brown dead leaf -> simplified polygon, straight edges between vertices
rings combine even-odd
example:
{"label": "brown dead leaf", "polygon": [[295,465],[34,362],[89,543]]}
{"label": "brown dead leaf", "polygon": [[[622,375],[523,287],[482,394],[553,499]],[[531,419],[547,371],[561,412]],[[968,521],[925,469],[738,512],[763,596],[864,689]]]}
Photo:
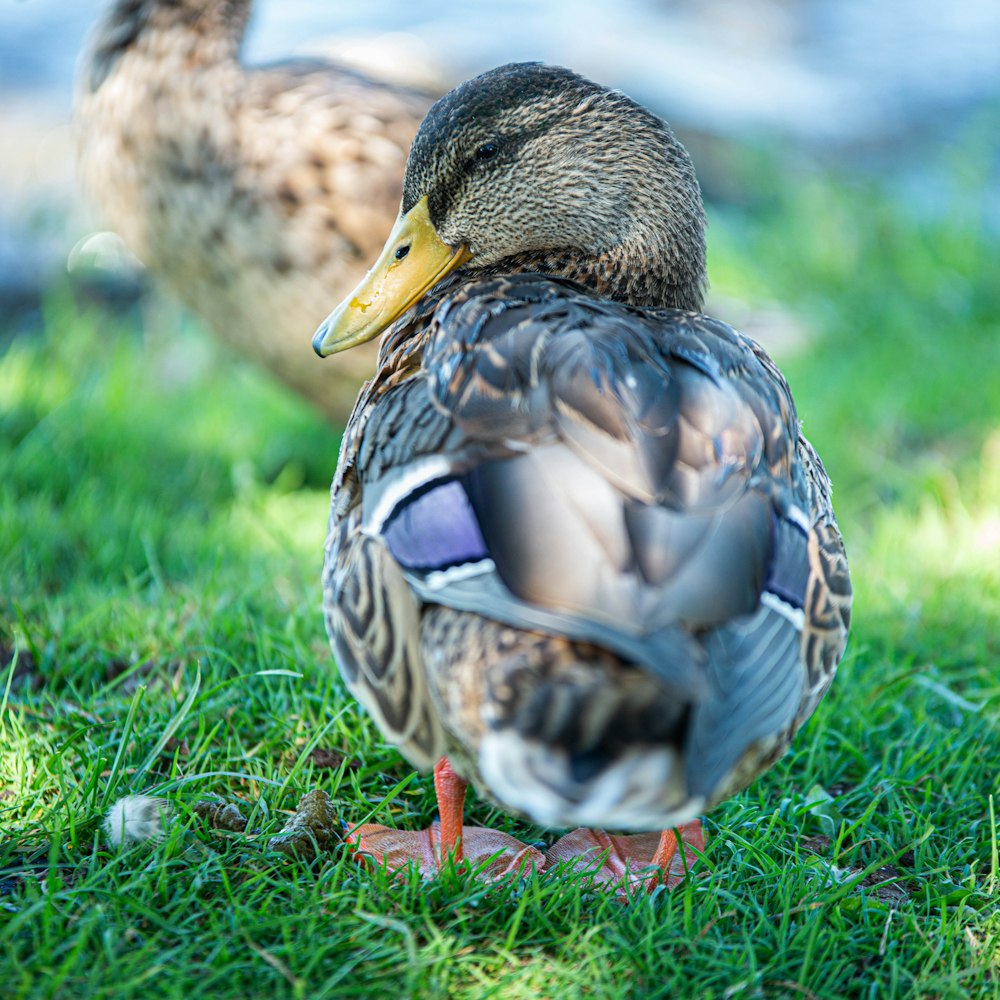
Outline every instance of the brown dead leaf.
{"label": "brown dead leaf", "polygon": [[825,854],[828,850],[831,844],[831,837],[821,834],[804,838],[801,841],[802,848],[816,854]]}
{"label": "brown dead leaf", "polygon": [[188,759],[190,756],[190,748],[186,739],[178,739],[174,737],[170,737],[163,746],[160,756],[170,758],[176,753],[180,759]]}
{"label": "brown dead leaf", "polygon": [[169,688],[172,676],[181,666],[175,661],[160,662],[150,659],[145,659],[137,662],[114,657],[105,666],[105,677],[108,684],[124,677],[119,689],[123,694],[131,695],[143,684],[150,688],[163,689]]}
{"label": "brown dead leaf", "polygon": [[896,907],[900,906],[909,900],[910,895],[906,888],[897,881],[899,874],[898,870],[892,865],[886,865],[872,872],[861,881],[862,886],[874,889],[874,895],[880,900],[890,906]]}
{"label": "brown dead leaf", "polygon": [[[24,692],[34,693],[43,686],[43,679],[37,661],[29,651],[22,648],[16,652],[17,660],[13,673],[11,684],[11,690],[19,693]],[[0,668],[6,680],[6,673],[15,657],[15,648],[5,643],[0,643]]]}
{"label": "brown dead leaf", "polygon": [[361,765],[357,760],[348,758],[345,754],[339,751],[321,747],[315,747],[308,756],[313,765],[318,768],[335,770],[340,768],[344,761],[348,759],[347,770],[358,771]]}

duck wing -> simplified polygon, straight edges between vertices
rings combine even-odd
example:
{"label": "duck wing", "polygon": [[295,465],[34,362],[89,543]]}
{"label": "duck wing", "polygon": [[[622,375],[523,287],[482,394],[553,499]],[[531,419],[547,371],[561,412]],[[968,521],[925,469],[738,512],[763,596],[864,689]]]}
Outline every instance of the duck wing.
{"label": "duck wing", "polygon": [[[786,382],[758,347],[725,325],[694,313],[633,309],[601,300],[570,283],[532,275],[470,281],[436,305],[418,376],[399,384],[370,415],[353,471],[365,483],[361,533],[382,540],[418,601],[463,610],[525,629],[547,632],[603,646],[652,675],[692,709],[687,748],[699,762],[689,790],[709,795],[750,744],[790,732],[819,698],[802,654],[809,596],[832,614],[830,576],[847,571],[828,500],[822,467],[800,443],[796,414]],[[823,649],[823,668],[839,659],[846,623],[827,621],[835,650]],[[819,524],[833,525],[826,564],[810,556]],[[822,669],[818,678],[824,690],[833,671]]]}

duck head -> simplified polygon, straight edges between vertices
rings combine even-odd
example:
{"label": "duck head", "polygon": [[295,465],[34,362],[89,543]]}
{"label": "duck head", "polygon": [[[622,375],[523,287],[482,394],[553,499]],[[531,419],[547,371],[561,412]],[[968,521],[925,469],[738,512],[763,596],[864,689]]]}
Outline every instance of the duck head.
{"label": "duck head", "polygon": [[536,63],[503,65],[463,84],[435,103],[422,123],[408,157],[400,213],[381,255],[362,283],[335,309],[314,336],[313,347],[323,357],[377,337],[445,276],[461,268],[471,273],[539,272],[572,279],[608,298],[632,305],[701,309],[705,284],[705,220],[699,188],[689,156],[664,122],[620,92],[602,87],[568,70]]}

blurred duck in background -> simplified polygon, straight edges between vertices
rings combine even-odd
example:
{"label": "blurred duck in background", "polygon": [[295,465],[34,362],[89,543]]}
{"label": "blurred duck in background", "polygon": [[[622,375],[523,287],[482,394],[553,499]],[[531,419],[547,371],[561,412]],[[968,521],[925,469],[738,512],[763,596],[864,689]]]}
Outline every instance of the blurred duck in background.
{"label": "blurred duck in background", "polygon": [[433,96],[319,60],[302,59],[250,70],[241,64],[240,51],[252,7],[251,0],[113,0],[92,34],[80,65],[74,111],[79,172],[84,191],[103,217],[154,275],[226,342],[257,361],[337,423],[347,419],[360,383],[374,368],[375,343],[331,366],[318,365],[304,336],[362,276],[396,215],[407,150]]}

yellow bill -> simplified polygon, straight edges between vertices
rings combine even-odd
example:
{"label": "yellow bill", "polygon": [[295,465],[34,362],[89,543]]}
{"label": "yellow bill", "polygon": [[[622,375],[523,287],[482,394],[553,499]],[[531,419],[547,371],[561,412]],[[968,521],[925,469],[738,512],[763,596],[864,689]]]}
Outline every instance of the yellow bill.
{"label": "yellow bill", "polygon": [[441,241],[430,219],[426,195],[404,215],[399,216],[377,261],[362,281],[319,327],[313,338],[313,348],[322,358],[372,340],[386,329],[442,278],[472,257],[465,246],[453,248]]}

